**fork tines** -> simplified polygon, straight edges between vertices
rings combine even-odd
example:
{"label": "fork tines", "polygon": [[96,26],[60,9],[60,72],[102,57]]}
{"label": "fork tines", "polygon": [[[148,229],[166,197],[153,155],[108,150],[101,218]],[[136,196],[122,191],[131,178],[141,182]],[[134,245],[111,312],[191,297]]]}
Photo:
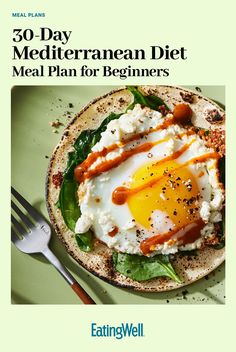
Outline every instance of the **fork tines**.
{"label": "fork tines", "polygon": [[[32,207],[30,203],[25,199],[12,187],[11,186],[11,191],[14,196],[17,200],[25,209],[29,214],[35,221],[41,221],[42,219],[42,218],[39,214],[34,207]],[[20,218],[20,214],[18,212],[18,214]],[[15,207],[17,206],[13,203]],[[17,211],[13,208],[16,212],[17,214]],[[24,215],[22,212],[20,213]],[[24,221],[24,219],[21,220]]]}
{"label": "fork tines", "polygon": [[18,202],[26,211],[27,215],[26,216],[17,204],[12,200],[11,205],[13,211],[18,216],[20,221],[17,220],[15,216],[11,213],[12,231],[12,241],[15,242],[17,238],[18,233],[21,237],[26,238],[28,234],[36,230],[34,229],[39,228],[47,232],[49,231],[49,226],[43,218],[33,206],[31,206],[29,202],[25,199],[12,187],[11,188],[12,194]]}

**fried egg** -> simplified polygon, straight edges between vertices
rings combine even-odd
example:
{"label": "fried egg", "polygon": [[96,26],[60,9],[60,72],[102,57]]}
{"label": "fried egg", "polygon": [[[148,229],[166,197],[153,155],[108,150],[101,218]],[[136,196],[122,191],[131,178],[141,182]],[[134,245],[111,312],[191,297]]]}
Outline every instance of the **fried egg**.
{"label": "fried egg", "polygon": [[176,252],[180,249],[185,250],[200,248],[204,236],[210,235],[214,230],[214,223],[221,221],[221,212],[224,196],[218,177],[217,163],[218,157],[214,150],[205,146],[204,142],[197,134],[176,124],[171,113],[164,117],[158,112],[137,104],[134,109],[122,115],[119,119],[111,121],[108,125],[106,131],[102,133],[101,139],[93,148],[87,159],[75,169],[75,175],[79,182],[78,196],[81,215],[77,222],[75,229],[76,233],[83,233],[92,229],[97,239],[104,243],[109,247],[124,253],[137,254],[150,256],[158,253],[167,254]]}

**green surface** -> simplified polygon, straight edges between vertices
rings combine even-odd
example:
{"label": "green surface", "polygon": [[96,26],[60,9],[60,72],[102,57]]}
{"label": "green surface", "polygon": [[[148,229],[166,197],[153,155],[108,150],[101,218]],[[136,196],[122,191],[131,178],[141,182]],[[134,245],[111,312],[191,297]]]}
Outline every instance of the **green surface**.
{"label": "green surface", "polygon": [[[47,169],[50,155],[58,142],[63,131],[63,125],[58,129],[58,133],[53,133],[53,128],[49,125],[50,121],[54,121],[58,118],[65,126],[70,119],[66,116],[73,116],[83,106],[96,97],[111,90],[113,86],[17,86],[12,88],[12,185],[39,210],[48,219],[45,203],[44,189]],[[165,293],[139,293],[115,287],[108,284],[84,270],[67,254],[54,233],[50,243],[52,250],[97,302],[103,304],[214,304],[223,304],[225,299],[224,284],[224,265],[220,266],[215,272],[193,284],[177,290]],[[21,253],[12,245],[11,267],[12,273],[12,303],[19,304],[81,304],[78,298],[52,266],[40,255],[29,255]],[[223,86],[200,86],[204,95],[224,104],[225,100]],[[68,107],[71,102],[74,108]]]}

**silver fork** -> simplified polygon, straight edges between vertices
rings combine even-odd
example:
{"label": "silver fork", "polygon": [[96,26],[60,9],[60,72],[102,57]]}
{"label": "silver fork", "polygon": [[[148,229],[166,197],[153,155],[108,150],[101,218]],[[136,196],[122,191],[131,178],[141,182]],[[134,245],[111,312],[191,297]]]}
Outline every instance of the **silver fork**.
{"label": "silver fork", "polygon": [[48,245],[51,235],[51,228],[36,209],[30,205],[28,201],[23,198],[12,186],[11,188],[12,194],[16,199],[25,209],[30,217],[26,216],[16,204],[13,200],[11,203],[11,207],[21,220],[21,223],[17,221],[13,214],[11,217],[12,226],[11,235],[11,239],[18,249],[25,253],[31,254],[34,253],[42,253],[48,260],[52,264],[68,283],[74,291],[80,298],[84,304],[96,304],[83,288],[79,284],[66,268],[62,264],[52,252],[49,248]]}

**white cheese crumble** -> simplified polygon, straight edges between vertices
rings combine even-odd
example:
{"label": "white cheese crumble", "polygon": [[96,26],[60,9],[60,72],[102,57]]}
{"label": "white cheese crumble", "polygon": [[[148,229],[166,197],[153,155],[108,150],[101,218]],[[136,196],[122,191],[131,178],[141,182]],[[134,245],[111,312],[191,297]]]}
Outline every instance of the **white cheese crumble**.
{"label": "white cheese crumble", "polygon": [[217,211],[213,211],[211,214],[210,219],[209,218],[210,222],[216,223],[221,221],[222,220],[222,216],[221,212]]}
{"label": "white cheese crumble", "polygon": [[170,138],[167,144],[167,145],[166,149],[168,154],[172,154],[175,148],[175,142],[173,138]]}
{"label": "white cheese crumble", "polygon": [[211,209],[216,210],[220,209],[222,206],[224,199],[223,190],[222,192],[221,188],[217,187],[218,188],[213,188],[212,190],[213,196],[213,198],[210,203]]}
{"label": "white cheese crumble", "polygon": [[161,132],[163,137],[165,137],[170,134],[174,136],[177,134],[180,134],[186,130],[184,129],[178,125],[176,124],[175,124],[173,125],[168,126],[168,128],[162,130]]}
{"label": "white cheese crumble", "polygon": [[114,229],[116,225],[113,218],[112,217],[110,212],[108,211],[98,211],[98,222],[102,229],[105,235],[106,234],[107,234]]}
{"label": "white cheese crumble", "polygon": [[195,242],[184,245],[179,247],[179,249],[184,251],[188,251],[201,248],[203,240],[203,238],[200,238],[195,241]]}
{"label": "white cheese crumble", "polygon": [[178,247],[177,243],[175,243],[171,245],[168,244],[168,242],[166,242],[162,245],[157,245],[156,247],[156,251],[159,253],[161,253],[165,255],[172,254],[176,254],[174,253],[178,252]]}
{"label": "white cheese crumble", "polygon": [[128,230],[132,229],[136,227],[136,222],[132,219],[126,222],[126,223],[122,228],[122,230]]}
{"label": "white cheese crumble", "polygon": [[140,104],[136,104],[133,110],[129,110],[128,112],[124,114],[117,120],[113,120],[109,122],[105,131],[101,134],[101,138],[99,142],[95,144],[95,145],[92,149],[93,152],[97,151],[101,151],[103,148],[113,144],[118,143],[123,139],[128,137],[133,134],[140,133],[151,129],[156,127],[161,121],[162,115],[157,111],[152,110],[148,108],[141,109]]}
{"label": "white cheese crumble", "polygon": [[203,220],[203,221],[208,222],[210,217],[211,212],[211,208],[209,202],[205,201],[203,201],[200,209],[200,215]]}
{"label": "white cheese crumble", "polygon": [[92,180],[85,180],[84,182],[79,185],[78,193],[79,203],[79,204],[83,203],[84,204],[88,204],[89,200],[94,197],[94,193],[93,192],[95,188],[95,185],[93,185]]}
{"label": "white cheese crumble", "polygon": [[206,237],[213,233],[214,229],[214,224],[212,223],[208,223],[208,225],[207,223],[201,231],[201,235],[202,237]]}
{"label": "white cheese crumble", "polygon": [[88,231],[92,225],[94,219],[94,215],[90,213],[84,212],[86,213],[82,213],[79,219],[77,220],[75,228],[75,233],[84,233]]}

